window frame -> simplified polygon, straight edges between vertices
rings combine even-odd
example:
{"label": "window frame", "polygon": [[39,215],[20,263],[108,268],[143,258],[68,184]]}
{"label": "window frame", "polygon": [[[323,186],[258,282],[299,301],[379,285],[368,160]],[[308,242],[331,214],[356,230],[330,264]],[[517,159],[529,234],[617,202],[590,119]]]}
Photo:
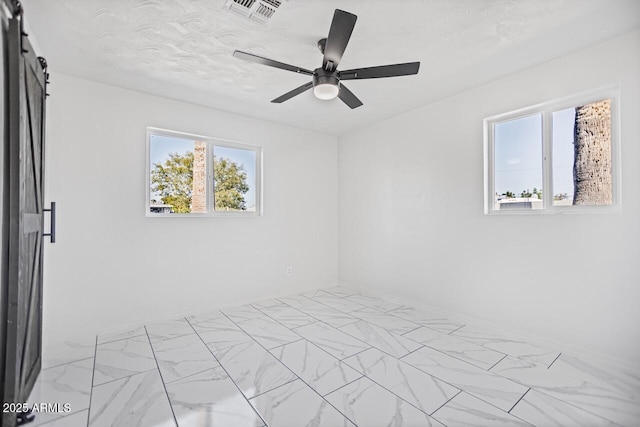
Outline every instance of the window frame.
{"label": "window frame", "polygon": [[[558,214],[613,213],[621,213],[621,174],[619,94],[619,85],[607,86],[509,112],[488,117],[483,120],[484,150],[484,215],[535,215]],[[553,201],[554,194],[553,185],[553,113],[567,109],[607,99],[611,100],[611,140],[612,180],[612,205],[584,205],[554,206]],[[495,149],[494,130],[496,124],[532,116],[540,113],[542,120],[542,177],[543,205],[542,209],[511,209],[499,210],[494,208],[495,186]]]}
{"label": "window frame", "polygon": [[[212,137],[154,127],[146,127],[146,187],[145,216],[151,218],[175,217],[180,218],[207,217],[258,217],[263,215],[263,150],[261,146],[216,137]],[[152,135],[202,141],[206,142],[206,166],[207,184],[206,199],[207,213],[150,213],[151,199],[151,139]],[[214,206],[213,190],[214,186],[214,167],[213,162],[214,150],[215,146],[253,151],[256,155],[255,174],[255,193],[256,197],[255,204],[255,211],[215,211]]]}

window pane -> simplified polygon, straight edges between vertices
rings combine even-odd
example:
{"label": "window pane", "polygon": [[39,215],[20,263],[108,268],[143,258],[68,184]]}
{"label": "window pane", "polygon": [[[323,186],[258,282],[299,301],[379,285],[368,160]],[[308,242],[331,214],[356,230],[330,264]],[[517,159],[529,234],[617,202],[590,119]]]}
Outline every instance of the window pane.
{"label": "window pane", "polygon": [[193,166],[195,141],[186,139],[156,135],[150,135],[150,156],[150,213],[191,213],[193,175]]}
{"label": "window pane", "polygon": [[542,196],[542,116],[539,114],[518,119],[494,124],[494,182],[495,188],[494,209],[500,210],[511,209],[542,209],[543,205]]}
{"label": "window pane", "polygon": [[612,188],[611,125],[610,100],[605,100],[559,111],[553,113],[553,172],[554,206],[579,205],[612,205]]}
{"label": "window pane", "polygon": [[221,146],[214,146],[213,152],[214,156],[214,210],[219,211],[256,211],[256,193],[257,189],[256,164],[257,156],[255,151]]}

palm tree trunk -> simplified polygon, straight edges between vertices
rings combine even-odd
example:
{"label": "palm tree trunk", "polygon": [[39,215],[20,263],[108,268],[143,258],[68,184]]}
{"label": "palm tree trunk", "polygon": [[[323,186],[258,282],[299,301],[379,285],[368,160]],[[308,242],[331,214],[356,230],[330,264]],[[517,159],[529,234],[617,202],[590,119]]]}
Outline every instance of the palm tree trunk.
{"label": "palm tree trunk", "polygon": [[574,128],[574,165],[573,169],[574,181],[574,192],[573,205],[612,205],[612,184],[611,125],[610,100],[605,100],[577,107]]}
{"label": "palm tree trunk", "polygon": [[193,171],[192,194],[192,200],[191,213],[207,213],[206,200],[206,142],[202,141],[195,141],[194,152]]}

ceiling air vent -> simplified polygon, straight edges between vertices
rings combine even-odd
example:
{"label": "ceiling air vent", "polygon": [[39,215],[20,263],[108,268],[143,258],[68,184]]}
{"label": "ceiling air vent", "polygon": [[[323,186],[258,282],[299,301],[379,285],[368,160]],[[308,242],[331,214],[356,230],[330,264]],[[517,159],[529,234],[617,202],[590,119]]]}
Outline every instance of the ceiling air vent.
{"label": "ceiling air vent", "polygon": [[262,23],[266,23],[273,17],[275,13],[282,5],[283,1],[281,0],[227,0],[225,4],[225,8],[251,19]]}

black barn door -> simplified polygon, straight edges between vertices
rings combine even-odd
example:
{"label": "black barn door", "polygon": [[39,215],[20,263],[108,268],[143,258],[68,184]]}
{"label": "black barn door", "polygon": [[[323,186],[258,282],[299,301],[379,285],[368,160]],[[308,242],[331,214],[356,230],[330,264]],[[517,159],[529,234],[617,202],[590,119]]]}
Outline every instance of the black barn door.
{"label": "black barn door", "polygon": [[[6,315],[4,334],[4,376],[2,386],[3,402],[26,402],[41,368],[42,322],[42,311],[43,205],[44,130],[46,70],[35,54],[22,28],[20,15],[9,20],[6,41],[6,64],[7,114],[6,118],[8,143],[6,164],[8,168],[7,180],[8,206],[8,249],[7,282],[3,302]],[[3,413],[2,426],[13,426],[16,421],[16,414]]]}

